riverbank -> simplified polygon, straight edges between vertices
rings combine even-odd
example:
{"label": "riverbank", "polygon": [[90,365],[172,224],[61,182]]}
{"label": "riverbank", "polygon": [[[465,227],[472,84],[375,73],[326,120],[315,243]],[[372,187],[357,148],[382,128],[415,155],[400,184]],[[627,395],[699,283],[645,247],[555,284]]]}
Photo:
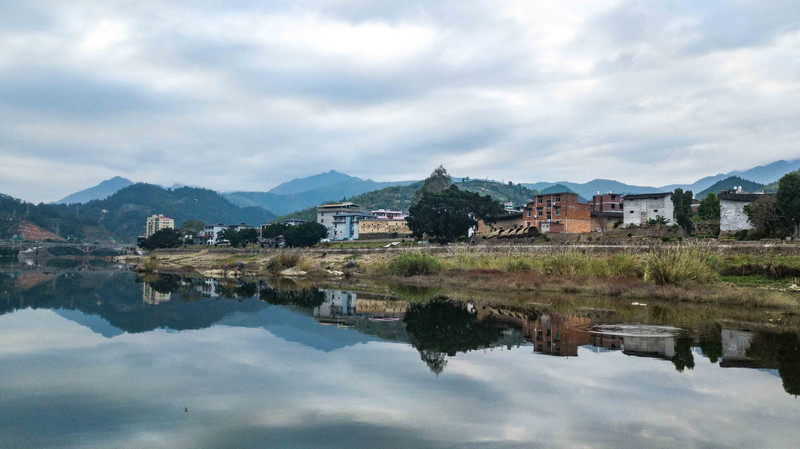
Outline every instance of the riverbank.
{"label": "riverbank", "polygon": [[167,273],[195,274],[211,278],[245,278],[286,277],[323,282],[344,279],[387,282],[414,287],[460,288],[486,292],[559,293],[627,299],[651,299],[773,308],[800,313],[800,294],[794,291],[796,278],[800,278],[800,257],[797,246],[781,245],[780,250],[763,246],[684,245],[627,247],[575,246],[489,248],[481,246],[373,249],[368,251],[348,251],[325,249],[293,250],[239,250],[233,249],[159,250],[147,256],[121,256],[115,260],[136,266],[138,270]]}

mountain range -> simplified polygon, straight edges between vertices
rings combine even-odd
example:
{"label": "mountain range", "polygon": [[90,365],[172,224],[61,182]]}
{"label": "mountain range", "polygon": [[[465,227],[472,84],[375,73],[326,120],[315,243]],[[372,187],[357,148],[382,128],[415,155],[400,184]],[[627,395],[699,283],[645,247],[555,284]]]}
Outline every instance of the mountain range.
{"label": "mountain range", "polygon": [[598,192],[604,193],[611,192],[622,194],[636,194],[672,191],[677,188],[685,190],[690,190],[697,194],[704,191],[719,182],[734,176],[749,181],[760,184],[771,184],[787,173],[800,169],[800,159],[790,161],[780,160],[766,165],[754,167],[748,170],[736,171],[704,177],[690,184],[674,184],[662,186],[642,186],[627,184],[615,180],[601,179],[596,179],[583,183],[575,183],[566,181],[527,183],[523,185],[532,189],[542,191],[558,184],[563,186],[585,198],[590,198]]}

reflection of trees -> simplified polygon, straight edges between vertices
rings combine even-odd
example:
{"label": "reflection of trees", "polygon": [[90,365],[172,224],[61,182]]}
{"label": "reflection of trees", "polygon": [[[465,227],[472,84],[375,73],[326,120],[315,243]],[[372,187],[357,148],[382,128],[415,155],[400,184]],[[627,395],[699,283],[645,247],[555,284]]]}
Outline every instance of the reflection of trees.
{"label": "reflection of trees", "polygon": [[405,316],[406,329],[410,337],[412,345],[419,351],[422,359],[434,373],[438,374],[442,372],[447,362],[445,356],[455,356],[457,352],[465,352],[489,346],[499,340],[502,330],[492,321],[478,321],[476,315],[468,311],[463,304],[448,299],[435,299],[428,302],[411,304],[408,309]]}
{"label": "reflection of trees", "polygon": [[784,390],[788,393],[794,395],[800,394],[800,335],[787,333],[758,333],[753,339],[747,353],[749,357],[757,360],[767,368],[777,368],[783,383]]}
{"label": "reflection of trees", "polygon": [[294,305],[305,308],[312,308],[317,307],[324,303],[325,299],[324,292],[310,288],[296,288],[284,290],[276,289],[267,286],[263,286],[259,295],[260,300],[265,301],[270,304],[279,305]]}
{"label": "reflection of trees", "polygon": [[256,295],[257,289],[257,284],[250,282],[246,282],[236,287],[235,292],[238,298],[250,298]]}
{"label": "reflection of trees", "polygon": [[707,328],[702,331],[699,338],[699,345],[704,355],[713,363],[717,363],[722,358],[723,354],[721,328],[718,324]]}
{"label": "reflection of trees", "polygon": [[691,337],[680,337],[676,339],[675,348],[675,354],[672,360],[675,367],[678,372],[682,372],[687,368],[691,371],[695,365],[691,347],[693,340]]}

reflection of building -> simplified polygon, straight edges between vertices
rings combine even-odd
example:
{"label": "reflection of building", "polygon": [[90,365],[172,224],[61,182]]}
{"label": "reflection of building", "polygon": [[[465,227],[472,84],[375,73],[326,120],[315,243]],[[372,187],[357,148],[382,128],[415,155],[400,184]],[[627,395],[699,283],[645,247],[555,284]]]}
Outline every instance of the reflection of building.
{"label": "reflection of building", "polygon": [[143,286],[143,302],[147,304],[157,305],[161,303],[170,301],[171,293],[160,293],[154,289],[148,284],[144,283]]}
{"label": "reflection of building", "polygon": [[201,292],[201,296],[205,298],[215,298],[220,296],[219,291],[220,284],[218,280],[212,279],[205,279],[202,284],[198,286]]}
{"label": "reflection of building", "polygon": [[747,355],[747,352],[751,345],[754,335],[752,332],[739,330],[727,329],[722,329],[721,333],[722,343],[722,359],[719,366],[726,368],[734,368],[738,367],[755,368],[763,366]]}
{"label": "reflection of building", "polygon": [[160,214],[151,216],[146,218],[146,237],[149,237],[160,230],[165,229],[174,229],[174,220],[170,218],[164,216]]}
{"label": "reflection of building", "polygon": [[404,301],[390,299],[377,295],[337,290],[323,290],[326,300],[319,306],[314,309],[314,316],[321,322],[343,322],[344,318],[354,322],[356,318],[366,318],[370,319],[379,318],[396,320],[403,316],[407,309],[408,303]]}
{"label": "reflection of building", "polygon": [[536,352],[550,355],[563,356],[577,356],[578,347],[589,344],[590,339],[588,329],[592,319],[586,317],[566,316],[555,314],[543,314],[531,317],[520,313],[493,307],[481,307],[476,309],[479,320],[489,319],[507,324],[521,329],[522,338],[532,343]]}
{"label": "reflection of building", "polygon": [[670,359],[674,357],[678,329],[674,328],[642,325],[621,325],[617,326],[597,326],[591,330],[591,346],[608,350],[621,350],[627,355]]}

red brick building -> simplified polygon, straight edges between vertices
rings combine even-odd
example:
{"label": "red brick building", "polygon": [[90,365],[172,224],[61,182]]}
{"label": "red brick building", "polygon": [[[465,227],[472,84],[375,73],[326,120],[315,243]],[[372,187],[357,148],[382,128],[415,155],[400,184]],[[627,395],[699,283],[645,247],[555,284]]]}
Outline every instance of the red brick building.
{"label": "red brick building", "polygon": [[623,212],[623,202],[620,194],[610,193],[594,195],[592,201],[592,211],[601,212]]}
{"label": "red brick building", "polygon": [[591,204],[579,203],[577,193],[561,193],[543,194],[535,196],[531,202],[527,204],[523,210],[523,219],[526,227],[535,226],[542,232],[582,233],[591,231]]}

